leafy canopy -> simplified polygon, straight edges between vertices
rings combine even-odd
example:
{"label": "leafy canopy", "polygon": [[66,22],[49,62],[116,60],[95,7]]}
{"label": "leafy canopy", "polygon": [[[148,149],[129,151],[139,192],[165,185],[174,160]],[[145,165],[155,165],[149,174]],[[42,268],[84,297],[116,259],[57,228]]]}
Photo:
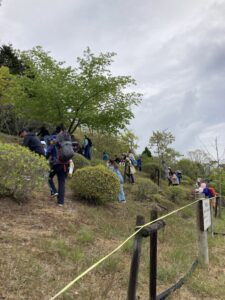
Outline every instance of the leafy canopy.
{"label": "leafy canopy", "polygon": [[113,76],[109,68],[116,53],[100,53],[97,57],[92,53],[88,47],[84,52],[83,57],[77,59],[78,68],[66,67],[63,62],[58,62],[40,47],[36,47],[31,50],[22,53],[21,57],[27,67],[25,71],[26,76],[20,78],[22,85],[28,96],[19,105],[20,110],[25,116],[36,120],[48,122],[54,124],[63,123],[69,128],[69,132],[73,132],[80,126],[104,132],[117,133],[120,129],[124,129],[129,122],[134,117],[130,106],[140,103],[141,95],[137,93],[128,91],[131,85],[135,85],[135,80],[128,76]]}

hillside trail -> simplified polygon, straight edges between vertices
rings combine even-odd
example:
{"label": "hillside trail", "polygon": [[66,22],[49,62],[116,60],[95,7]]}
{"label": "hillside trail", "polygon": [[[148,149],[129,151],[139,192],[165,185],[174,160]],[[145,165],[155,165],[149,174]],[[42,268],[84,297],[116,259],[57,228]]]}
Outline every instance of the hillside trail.
{"label": "hillside trail", "polygon": [[[99,208],[101,210],[101,214],[93,215],[98,212],[98,208],[87,206],[78,201],[74,201],[71,190],[67,187],[64,207],[58,207],[56,204],[56,199],[50,197],[47,185],[46,184],[41,192],[37,192],[27,201],[19,205],[16,201],[8,198],[1,199],[0,222],[0,243],[3,249],[13,253],[17,247],[20,252],[22,247],[28,249],[36,257],[41,257],[45,262],[45,255],[47,261],[52,261],[51,267],[48,266],[47,273],[50,272],[52,277],[59,276],[61,269],[56,272],[53,267],[55,258],[51,257],[52,253],[45,253],[38,243],[46,242],[49,239],[57,239],[56,232],[62,236],[69,237],[73,236],[72,241],[74,238],[74,230],[78,232],[81,228],[88,228],[92,230],[102,230],[102,228],[98,228],[101,224],[102,213],[103,208]],[[97,294],[105,285],[105,299],[125,299],[127,286],[127,278],[122,278],[121,271],[101,273],[97,269],[97,273],[93,272],[83,281],[93,286],[98,287]],[[118,203],[111,203],[104,208],[105,218],[116,218],[120,222],[127,219],[132,210],[134,215],[138,214],[138,209],[139,205],[134,202],[129,203],[129,198],[126,205],[118,205]],[[103,253],[107,253],[119,245],[121,240],[121,236],[114,237],[115,229],[111,227],[105,232],[97,232],[98,237],[93,245],[94,249],[103,249]],[[182,289],[174,293],[169,299],[173,300],[177,299],[190,300],[210,300],[214,298],[210,297],[201,297],[195,295],[184,285]],[[148,291],[148,277],[142,281],[139,291],[140,299],[146,299]],[[129,274],[130,257],[129,253],[123,253],[122,260],[126,269],[126,274]],[[52,293],[51,291],[57,292],[59,290],[54,285],[50,287],[46,285],[50,277],[46,277],[42,283],[43,288]],[[76,272],[68,265],[67,283],[75,276]],[[8,267],[11,273],[15,266],[11,268],[10,257],[1,257],[0,262],[7,261]],[[15,291],[12,289],[12,294],[7,297],[1,297],[0,291],[0,299],[15,299]],[[219,270],[213,270],[212,277],[218,272],[225,272],[221,265]],[[119,286],[123,280],[121,288],[113,289],[110,283],[114,282],[115,286]],[[38,299],[38,294],[36,291],[32,299]],[[95,255],[100,259],[102,256],[101,251]],[[168,288],[168,286],[161,285],[161,290]],[[87,247],[87,252],[89,255],[92,250]],[[14,286],[22,283],[16,280]],[[16,279],[10,274],[12,282]],[[96,281],[96,273],[100,280]],[[26,299],[21,296],[16,299]],[[20,270],[26,274],[27,270]],[[224,299],[217,297],[213,299]],[[4,274],[4,281],[7,277]],[[132,217],[132,222],[136,220]],[[76,290],[76,285],[72,290]],[[4,291],[5,295],[7,295],[7,291]],[[9,287],[12,285],[7,283]],[[81,299],[78,295],[77,299]]]}

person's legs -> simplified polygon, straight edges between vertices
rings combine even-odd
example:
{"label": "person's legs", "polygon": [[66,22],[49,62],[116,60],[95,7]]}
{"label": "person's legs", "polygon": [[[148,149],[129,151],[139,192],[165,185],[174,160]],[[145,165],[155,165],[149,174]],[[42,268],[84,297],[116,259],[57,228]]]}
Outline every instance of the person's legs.
{"label": "person's legs", "polygon": [[125,196],[124,189],[123,188],[123,184],[120,184],[120,191],[118,197],[118,201],[121,202],[125,202],[126,201]]}
{"label": "person's legs", "polygon": [[65,187],[65,181],[67,173],[66,173],[64,169],[64,165],[63,164],[61,165],[57,165],[57,171],[56,175],[57,173],[58,185],[58,203],[59,205],[63,205],[64,203]]}
{"label": "person's legs", "polygon": [[53,178],[54,177],[56,173],[55,169],[51,169],[49,173],[48,180],[48,184],[50,188],[51,194],[52,195],[53,195],[57,194],[57,190],[54,183]]}
{"label": "person's legs", "polygon": [[90,149],[91,148],[87,145],[85,149],[85,156],[89,161],[91,158]]}
{"label": "person's legs", "polygon": [[134,182],[134,175],[132,174],[130,174],[130,180],[133,185]]}

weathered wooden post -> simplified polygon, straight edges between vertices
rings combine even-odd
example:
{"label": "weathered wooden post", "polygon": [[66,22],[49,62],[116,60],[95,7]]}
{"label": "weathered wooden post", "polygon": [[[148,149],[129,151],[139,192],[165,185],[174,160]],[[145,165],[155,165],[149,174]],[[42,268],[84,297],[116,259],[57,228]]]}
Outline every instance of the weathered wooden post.
{"label": "weathered wooden post", "polygon": [[160,185],[160,170],[158,169],[156,169],[156,183],[159,187]]}
{"label": "weathered wooden post", "polygon": [[213,204],[214,198],[211,198],[210,201],[210,211],[211,225],[211,233],[212,237],[214,237],[214,233],[213,218]]}
{"label": "weathered wooden post", "polygon": [[215,212],[215,219],[217,217],[218,213],[218,207],[219,201],[219,197],[217,194],[216,199]]}
{"label": "weathered wooden post", "polygon": [[[151,233],[150,238],[150,280],[149,290],[150,300],[156,300],[156,294],[157,272],[157,230],[155,230],[155,231]],[[157,219],[157,212],[156,210],[152,210],[151,213],[151,220],[153,220]]]}
{"label": "weathered wooden post", "polygon": [[209,199],[203,199],[205,198],[204,194],[199,193],[197,198],[202,199],[197,202],[197,215],[196,213],[197,219],[197,228],[198,238],[199,258],[200,262],[202,262],[207,265],[209,263],[208,248],[208,243],[207,230],[211,223],[210,208],[210,206]]}
{"label": "weathered wooden post", "polygon": [[[141,247],[142,235],[141,231],[135,235],[134,242],[133,253],[130,270],[130,274],[128,290],[128,295],[127,299],[130,300],[136,300],[136,292],[138,276],[139,266],[141,251]],[[136,226],[140,226],[144,224],[144,217],[142,216],[137,216],[136,221]]]}

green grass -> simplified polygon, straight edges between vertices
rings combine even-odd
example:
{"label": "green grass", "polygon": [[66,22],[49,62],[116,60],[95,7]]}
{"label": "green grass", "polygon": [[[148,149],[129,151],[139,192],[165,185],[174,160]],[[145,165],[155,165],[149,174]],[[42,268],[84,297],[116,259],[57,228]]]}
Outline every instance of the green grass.
{"label": "green grass", "polygon": [[[0,297],[7,299],[18,299],[47,300],[77,276],[115,248],[135,231],[136,215],[143,215],[147,223],[150,219],[150,202],[138,202],[133,192],[138,188],[134,185],[125,184],[127,202],[124,206],[117,203],[110,203],[103,207],[99,206],[92,206],[72,200],[68,190],[64,210],[59,210],[52,201],[43,194],[37,196],[34,200],[23,206],[19,206],[13,202],[3,201],[0,214],[2,221],[0,239],[1,252],[0,257],[1,270],[0,275],[0,281],[5,283],[1,286]],[[158,232],[158,292],[162,291],[173,284],[188,272],[197,254],[197,245],[195,207],[194,205],[165,219],[166,226]],[[59,299],[97,300],[118,299],[126,299],[130,265],[133,248],[133,237],[121,249],[75,284]],[[210,264],[208,268],[199,265],[185,285],[179,292],[179,298],[175,293],[170,299],[213,299],[223,299],[225,292],[224,272],[225,260],[224,252],[225,237],[219,236],[212,237],[208,234]],[[142,240],[142,251],[139,276],[138,293],[141,299],[148,299],[149,257],[149,237]],[[162,205],[167,205],[168,212],[180,206],[167,200],[162,190],[157,198]],[[215,231],[225,232],[225,211],[222,219],[214,219]],[[162,210],[158,216],[164,215],[167,211]],[[37,224],[42,224],[38,228]]]}
{"label": "green grass", "polygon": [[94,240],[94,234],[91,230],[85,229],[83,229],[78,232],[78,236],[77,239],[78,243],[84,244],[88,244],[93,242]]}

